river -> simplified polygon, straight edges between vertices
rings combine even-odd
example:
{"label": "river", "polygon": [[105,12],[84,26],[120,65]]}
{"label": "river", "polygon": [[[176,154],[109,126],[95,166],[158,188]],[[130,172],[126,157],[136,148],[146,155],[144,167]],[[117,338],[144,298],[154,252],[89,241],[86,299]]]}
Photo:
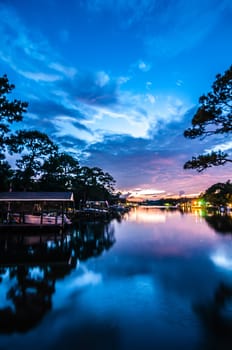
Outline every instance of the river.
{"label": "river", "polygon": [[194,350],[232,349],[232,217],[206,215],[200,211],[185,213],[175,210],[163,210],[150,207],[138,207],[125,214],[122,218],[108,222],[81,222],[60,237],[24,235],[1,237],[0,242],[1,263],[0,272],[0,350],[34,349],[55,350],[71,349],[86,350],[143,350],[183,349]]}

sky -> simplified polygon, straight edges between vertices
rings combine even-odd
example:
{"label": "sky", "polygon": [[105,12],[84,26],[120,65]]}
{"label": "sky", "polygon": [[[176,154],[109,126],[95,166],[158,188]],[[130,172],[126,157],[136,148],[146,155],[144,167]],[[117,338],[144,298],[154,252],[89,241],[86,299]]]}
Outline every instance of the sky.
{"label": "sky", "polygon": [[11,96],[29,102],[28,110],[20,124],[21,129],[35,129],[46,133],[64,151],[76,157],[81,166],[98,167],[111,174],[116,181],[116,190],[126,193],[151,199],[156,197],[200,193],[213,184],[229,180],[232,169],[228,166],[212,168],[201,174],[194,170],[183,170],[183,164],[194,156],[218,148],[230,153],[232,146],[227,134],[216,138],[190,140],[183,137],[184,130],[190,126],[201,95],[209,92],[217,74],[226,71],[232,63],[232,2],[228,0],[71,0],[0,0],[0,75],[7,74],[9,81],[17,86]]}

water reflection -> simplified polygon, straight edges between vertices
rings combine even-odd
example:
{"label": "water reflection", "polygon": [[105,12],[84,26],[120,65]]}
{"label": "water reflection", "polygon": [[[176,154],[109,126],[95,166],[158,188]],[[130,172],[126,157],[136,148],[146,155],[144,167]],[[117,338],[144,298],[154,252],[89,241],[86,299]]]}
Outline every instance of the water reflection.
{"label": "water reflection", "polygon": [[1,269],[1,295],[4,289],[6,294],[1,296],[6,298],[6,305],[2,305],[0,309],[0,333],[25,332],[29,329],[34,327],[44,316],[44,314],[50,310],[52,305],[51,300],[52,295],[54,292],[55,279],[51,269],[45,268],[41,268],[38,277],[34,270],[34,269],[24,265],[20,265]]}
{"label": "water reflection", "polygon": [[115,242],[114,230],[110,223],[96,222],[81,222],[70,231],[63,234],[46,234],[26,235],[22,233],[0,235],[0,333],[26,332],[35,327],[52,307],[52,296],[55,292],[56,281],[65,278],[77,264],[78,260],[85,260],[94,256],[99,256],[104,250],[108,250]]}
{"label": "water reflection", "polygon": [[134,209],[136,210],[131,211],[130,215],[130,219],[137,222],[142,223],[165,223],[167,214],[170,214],[171,212],[164,210],[158,210],[151,206],[141,206],[138,210]]}
{"label": "water reflection", "polygon": [[[16,349],[77,350],[97,349],[106,350],[143,350],[172,350],[176,349],[201,350],[226,350],[231,348],[232,272],[232,236],[220,234],[208,224],[204,216],[199,212],[184,214],[178,211],[137,208],[126,214],[122,221],[80,223],[63,237],[37,237],[38,245],[30,237],[7,237],[7,243],[1,236],[0,243],[1,274],[0,293],[0,331],[0,348],[6,350]],[[23,316],[27,322],[22,330]],[[4,254],[8,248],[10,254]],[[21,257],[20,249],[24,252]]]}
{"label": "water reflection", "polygon": [[79,221],[72,231],[72,243],[73,251],[75,252],[75,256],[80,260],[85,260],[93,256],[95,257],[101,255],[104,250],[108,250],[115,242],[114,228],[108,221],[108,223],[100,221],[87,222],[85,221]]}
{"label": "water reflection", "polygon": [[219,349],[230,349],[232,344],[232,284],[220,282],[214,292],[213,297],[203,303],[194,304],[193,309],[201,321],[207,336],[204,337],[204,349],[210,349],[208,350]]}
{"label": "water reflection", "polygon": [[212,215],[207,215],[206,214],[205,219],[209,226],[213,228],[216,232],[224,234],[232,234],[232,217],[231,215],[221,214],[216,214]]}

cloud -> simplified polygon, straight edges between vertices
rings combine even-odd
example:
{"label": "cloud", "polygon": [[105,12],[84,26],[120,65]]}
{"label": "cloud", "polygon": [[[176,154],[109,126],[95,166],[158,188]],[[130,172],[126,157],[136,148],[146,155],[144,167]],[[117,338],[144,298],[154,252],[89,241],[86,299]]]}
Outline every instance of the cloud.
{"label": "cloud", "polygon": [[67,151],[66,147],[68,143],[64,141],[69,139],[68,151],[77,153],[76,152],[77,145],[81,149],[85,147],[87,142],[93,142],[100,138],[92,135],[94,134],[85,122],[86,120],[85,115],[76,107],[78,106],[71,105],[66,101],[61,101],[63,100],[56,101],[56,96],[50,94],[50,100],[33,99],[30,103],[28,109],[28,113],[25,115],[23,124],[25,129],[31,128],[40,130],[50,135],[55,142]]}
{"label": "cloud", "polygon": [[35,72],[31,72],[25,71],[18,69],[17,72],[21,74],[23,76],[29,79],[33,80],[37,82],[41,81],[44,82],[54,82],[59,80],[62,78],[58,75],[42,73],[42,72],[39,73]]}
{"label": "cloud", "polygon": [[143,61],[139,61],[138,66],[139,69],[144,72],[148,72],[151,68],[151,65],[147,63],[146,63]]}
{"label": "cloud", "polygon": [[28,79],[38,82],[46,82],[51,83],[59,80],[63,77],[73,77],[76,73],[76,69],[72,67],[68,67],[59,62],[59,55],[51,48],[49,43],[44,36],[43,36],[37,31],[29,31],[22,21],[13,7],[0,5],[0,18],[1,16],[0,29],[1,42],[0,53],[0,59],[13,69],[17,73]]}
{"label": "cloud", "polygon": [[41,100],[32,100],[29,105],[28,111],[35,114],[39,116],[40,119],[44,117],[46,118],[50,118],[52,121],[52,118],[58,115],[64,115],[75,118],[79,120],[81,120],[85,119],[85,116],[77,109],[69,107],[68,106],[63,104],[62,101],[57,102],[55,101],[55,97],[51,95],[49,100],[45,99]]}
{"label": "cloud", "polygon": [[226,152],[230,150],[232,150],[232,141],[226,141],[228,142],[224,142],[220,144],[218,144],[210,148],[205,150],[205,153],[211,153],[212,151],[217,152],[219,151]]}
{"label": "cloud", "polygon": [[65,76],[71,78],[73,78],[77,73],[77,69],[73,67],[68,67],[58,62],[51,62],[49,65],[50,68],[56,71],[60,72]]}
{"label": "cloud", "polygon": [[64,150],[65,152],[69,153],[75,157],[79,158],[83,161],[86,157],[85,153],[83,150],[87,147],[88,143],[87,140],[82,140],[77,138],[75,134],[74,136],[66,134],[64,138],[62,135],[57,134],[56,136],[56,140],[60,147],[60,149]]}
{"label": "cloud", "polygon": [[179,79],[176,81],[176,85],[178,86],[182,86],[183,85],[183,81]]}
{"label": "cloud", "polygon": [[[18,67],[17,55],[13,54],[9,57],[15,57],[15,63],[12,62],[12,68],[25,77],[37,83],[35,87],[31,89],[30,93],[35,95],[40,88],[42,93],[43,86],[38,86],[39,83],[50,83],[50,98],[53,102],[57,96],[62,102],[59,107],[60,111],[58,111],[55,105],[55,110],[62,115],[75,116],[78,110],[79,116],[85,116],[85,121],[89,128],[91,127],[93,132],[101,134],[109,133],[111,128],[111,134],[120,132],[138,137],[149,137],[149,130],[152,128],[156,129],[158,121],[164,119],[168,123],[178,116],[181,118],[185,108],[183,103],[174,98],[168,97],[169,101],[164,97],[160,96],[155,96],[151,93],[147,94],[134,94],[127,91],[120,91],[120,86],[131,78],[125,77],[121,77],[113,79],[106,72],[102,70],[94,72],[82,72],[72,67],[68,67],[57,60],[51,49],[46,41],[38,35],[32,39],[28,37],[28,33],[18,18],[15,16],[21,35],[16,41],[15,45],[9,46],[9,49],[15,51],[21,50],[21,45],[26,48],[25,52],[28,57],[24,60],[27,71],[20,60],[22,66]],[[123,2],[118,3],[117,8],[121,11],[130,9],[133,13],[134,1],[130,1],[126,4]],[[150,12],[153,2],[143,1],[140,4],[144,11]],[[10,15],[11,38],[15,37],[15,28],[13,20],[13,10]],[[146,71],[150,69],[150,65],[141,60],[138,64],[141,70]],[[70,110],[62,110],[62,105],[70,105]],[[42,103],[49,107],[46,99],[42,96]],[[92,4],[103,6],[103,2],[99,1]],[[48,112],[43,112],[51,114],[51,108],[48,108]],[[117,126],[117,120],[123,122]],[[38,71],[35,73],[35,66]]]}
{"label": "cloud", "polygon": [[45,40],[38,36],[34,40],[29,38],[27,30],[21,21],[17,14],[12,7],[0,6],[0,11],[1,21],[0,25],[1,43],[1,58],[9,63],[15,70],[19,63],[21,67],[23,63],[25,67],[31,66],[31,61],[44,62],[46,59],[46,54],[49,49]]}
{"label": "cloud", "polygon": [[151,133],[150,138],[138,137],[133,137],[122,133],[117,135],[103,135],[101,142],[86,145],[85,150],[85,164],[90,166],[97,165],[112,174],[116,174],[117,185],[119,189],[129,191],[138,186],[143,190],[150,188],[154,188],[158,191],[178,195],[181,190],[187,193],[199,193],[219,179],[223,179],[227,180],[228,175],[221,170],[220,171],[213,169],[210,172],[199,175],[196,171],[188,172],[183,169],[184,163],[191,158],[192,154],[204,151],[205,144],[195,140],[186,140],[183,135],[183,127],[187,126],[195,110],[193,107],[183,115],[182,119],[176,118],[165,124],[165,119],[161,120],[156,129]]}
{"label": "cloud", "polygon": [[94,106],[94,105],[98,106],[111,105],[116,104],[118,99],[117,90],[117,82],[110,79],[108,75],[102,71],[100,72],[80,72],[76,75],[74,79],[70,80],[64,80],[60,83],[59,87],[67,91],[69,95],[73,97],[74,99],[86,104]]}
{"label": "cloud", "polygon": [[[86,142],[91,143],[93,140],[96,141],[96,134],[94,137],[90,130],[84,126],[77,122],[76,122],[74,118],[72,118],[65,116],[60,115],[54,118],[53,123],[55,129],[54,136],[59,138],[60,137],[72,136],[74,138],[85,141]],[[99,136],[98,139],[100,138]]]}
{"label": "cloud", "polygon": [[119,85],[126,84],[131,78],[127,76],[120,76],[117,80],[117,82]]}
{"label": "cloud", "polygon": [[102,88],[103,87],[107,85],[109,83],[110,79],[108,75],[103,71],[101,71],[96,73],[96,81],[95,79],[96,85],[97,85]]}
{"label": "cloud", "polygon": [[114,109],[100,107],[94,108],[91,121],[88,125],[99,135],[100,134],[104,135],[111,134],[124,134],[131,135],[135,137],[146,137],[149,126],[149,121],[139,109],[132,110],[128,108],[124,107],[124,109],[119,103]]}
{"label": "cloud", "polygon": [[153,197],[157,195],[158,194],[163,194],[166,192],[162,190],[150,189],[138,189],[137,191],[135,190],[131,195],[134,197]]}
{"label": "cloud", "polygon": [[151,104],[154,104],[156,101],[156,97],[155,96],[151,94],[148,94],[146,95],[148,100]]}
{"label": "cloud", "polygon": [[[88,98],[83,98],[86,86],[88,86],[88,94],[96,89],[96,81],[93,76],[90,80],[88,74],[85,81],[85,75],[81,75],[81,83],[78,81],[79,77],[71,81],[61,81],[59,88],[64,92],[66,103],[71,100],[73,105],[70,111],[68,110],[63,113],[72,116],[78,115],[84,119],[84,125],[92,132],[91,137],[88,137],[89,142],[93,143],[103,139],[107,134],[111,137],[118,134],[141,138],[153,139],[155,135],[160,134],[163,128],[165,134],[165,126],[176,121],[179,123],[184,117],[186,111],[189,107],[182,101],[173,97],[164,97],[160,96],[156,97],[151,94],[134,94],[127,92],[118,90],[117,97],[112,104],[101,99],[102,105]],[[105,96],[105,87],[108,83],[107,81],[105,85],[95,90]],[[46,109],[56,111],[57,108],[52,106]],[[58,111],[62,112],[62,108],[58,106]],[[84,86],[84,89],[78,88]]]}

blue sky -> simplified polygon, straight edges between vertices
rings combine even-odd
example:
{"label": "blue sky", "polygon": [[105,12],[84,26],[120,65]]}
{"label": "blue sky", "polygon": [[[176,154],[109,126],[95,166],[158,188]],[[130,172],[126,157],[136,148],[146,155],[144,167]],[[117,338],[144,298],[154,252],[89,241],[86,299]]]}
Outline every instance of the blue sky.
{"label": "blue sky", "polygon": [[183,164],[193,156],[219,146],[230,153],[232,145],[226,136],[215,139],[191,140],[184,139],[183,134],[184,129],[189,127],[200,96],[209,91],[217,73],[223,73],[232,63],[232,47],[231,43],[232,31],[232,4],[230,0],[129,0],[125,1],[121,0],[0,0],[0,34],[1,38],[0,55],[0,74],[7,74],[10,81],[16,85],[14,95],[30,104],[19,128],[36,129],[45,132],[65,151],[77,157],[81,165],[97,166],[110,173],[115,179],[118,190],[138,193],[142,190],[151,197],[157,193],[170,194],[179,194],[181,190],[187,194],[200,192],[214,183],[230,179],[231,167],[227,167],[210,169],[202,175],[194,171],[183,171]]}

